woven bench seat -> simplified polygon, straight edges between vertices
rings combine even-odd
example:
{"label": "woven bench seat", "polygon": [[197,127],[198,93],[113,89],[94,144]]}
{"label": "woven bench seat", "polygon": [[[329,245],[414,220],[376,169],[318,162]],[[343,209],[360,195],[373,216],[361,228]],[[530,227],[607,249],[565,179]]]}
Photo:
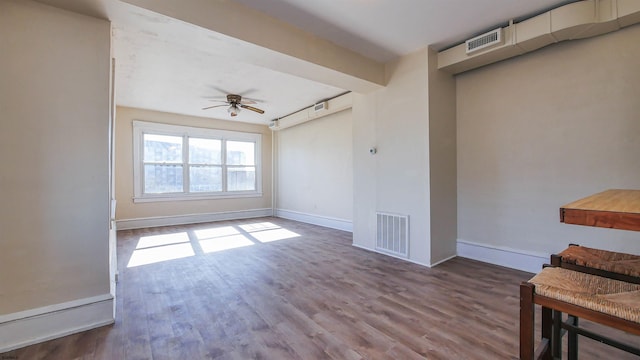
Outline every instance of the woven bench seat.
{"label": "woven bench seat", "polygon": [[[577,336],[582,335],[640,356],[640,348],[621,343],[614,339],[607,338],[578,326],[578,319],[584,319],[640,336],[640,284],[631,283],[558,267],[545,267],[541,272],[520,286],[520,356],[522,360],[559,358],[561,351],[561,328],[569,333],[568,353],[570,359],[577,359]],[[542,340],[536,352],[534,339],[535,303],[542,307]],[[562,313],[569,314],[569,320],[562,322]]]}
{"label": "woven bench seat", "polygon": [[558,254],[551,255],[551,265],[588,273],[596,275],[634,283],[640,284],[640,256],[636,255],[591,248],[572,244],[569,247]]}
{"label": "woven bench seat", "polygon": [[612,272],[623,274],[636,277],[640,277],[640,256],[631,254],[623,253],[591,248],[583,246],[571,245],[569,247],[558,254],[564,262],[570,263],[582,266],[590,267]]}
{"label": "woven bench seat", "polygon": [[640,284],[634,284],[555,267],[548,267],[528,281],[535,285],[534,293],[543,296],[627,320],[640,324]]}

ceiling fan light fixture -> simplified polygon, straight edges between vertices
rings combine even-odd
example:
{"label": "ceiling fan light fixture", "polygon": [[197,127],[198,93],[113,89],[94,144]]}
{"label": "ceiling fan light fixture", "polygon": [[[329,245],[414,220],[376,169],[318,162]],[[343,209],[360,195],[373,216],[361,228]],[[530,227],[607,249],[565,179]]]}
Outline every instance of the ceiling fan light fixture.
{"label": "ceiling fan light fixture", "polygon": [[227,110],[228,112],[232,117],[237,116],[240,111],[240,107],[239,109],[235,104],[232,104]]}
{"label": "ceiling fan light fixture", "polygon": [[259,114],[264,114],[264,110],[248,105],[249,104],[255,104],[256,101],[249,99],[243,100],[241,96],[233,94],[229,94],[227,97],[227,101],[213,100],[210,101],[222,102],[223,104],[210,106],[202,108],[202,110],[206,110],[215,108],[224,107],[228,105],[227,112],[233,117],[237,116],[241,109],[247,109],[251,111],[255,112]]}

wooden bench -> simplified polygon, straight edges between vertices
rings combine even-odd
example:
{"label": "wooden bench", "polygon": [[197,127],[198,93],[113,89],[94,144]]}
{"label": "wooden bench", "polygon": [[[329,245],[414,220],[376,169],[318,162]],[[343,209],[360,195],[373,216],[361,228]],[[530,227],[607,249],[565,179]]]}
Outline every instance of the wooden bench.
{"label": "wooden bench", "polygon": [[[561,328],[568,332],[568,359],[577,359],[577,336],[582,335],[620,349],[640,356],[640,349],[600,335],[578,326],[578,318],[584,319],[640,336],[640,284],[626,282],[559,267],[545,267],[541,272],[520,286],[520,358],[524,360],[561,358]],[[535,325],[535,304],[542,306],[542,339],[537,349],[535,347],[534,331]],[[570,319],[566,322],[562,322],[562,313],[567,313]]]}
{"label": "wooden bench", "polygon": [[570,244],[568,248],[557,254],[551,255],[550,261],[552,266],[561,267],[573,270],[633,283],[640,284],[640,256],[636,255],[591,248],[574,244]]}

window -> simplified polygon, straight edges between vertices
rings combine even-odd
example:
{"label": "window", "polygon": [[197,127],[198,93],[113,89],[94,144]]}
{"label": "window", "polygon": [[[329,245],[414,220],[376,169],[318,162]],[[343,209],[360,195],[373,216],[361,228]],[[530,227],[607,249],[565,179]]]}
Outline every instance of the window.
{"label": "window", "polygon": [[134,141],[134,202],[183,200],[194,199],[211,199],[225,197],[261,196],[261,179],[260,164],[261,134],[247,133],[134,121],[133,125]]}

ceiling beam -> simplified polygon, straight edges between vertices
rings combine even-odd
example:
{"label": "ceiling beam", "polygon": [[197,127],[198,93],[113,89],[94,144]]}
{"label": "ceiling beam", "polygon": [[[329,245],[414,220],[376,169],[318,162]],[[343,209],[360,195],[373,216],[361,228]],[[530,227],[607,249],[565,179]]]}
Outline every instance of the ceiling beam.
{"label": "ceiling beam", "polygon": [[334,44],[260,12],[229,0],[122,0],[122,1],[159,14],[187,23],[217,33],[211,36],[226,37],[225,42],[232,45],[206,50],[224,53],[224,56],[282,72],[360,93],[367,93],[385,87],[385,74],[384,65],[343,47]]}

